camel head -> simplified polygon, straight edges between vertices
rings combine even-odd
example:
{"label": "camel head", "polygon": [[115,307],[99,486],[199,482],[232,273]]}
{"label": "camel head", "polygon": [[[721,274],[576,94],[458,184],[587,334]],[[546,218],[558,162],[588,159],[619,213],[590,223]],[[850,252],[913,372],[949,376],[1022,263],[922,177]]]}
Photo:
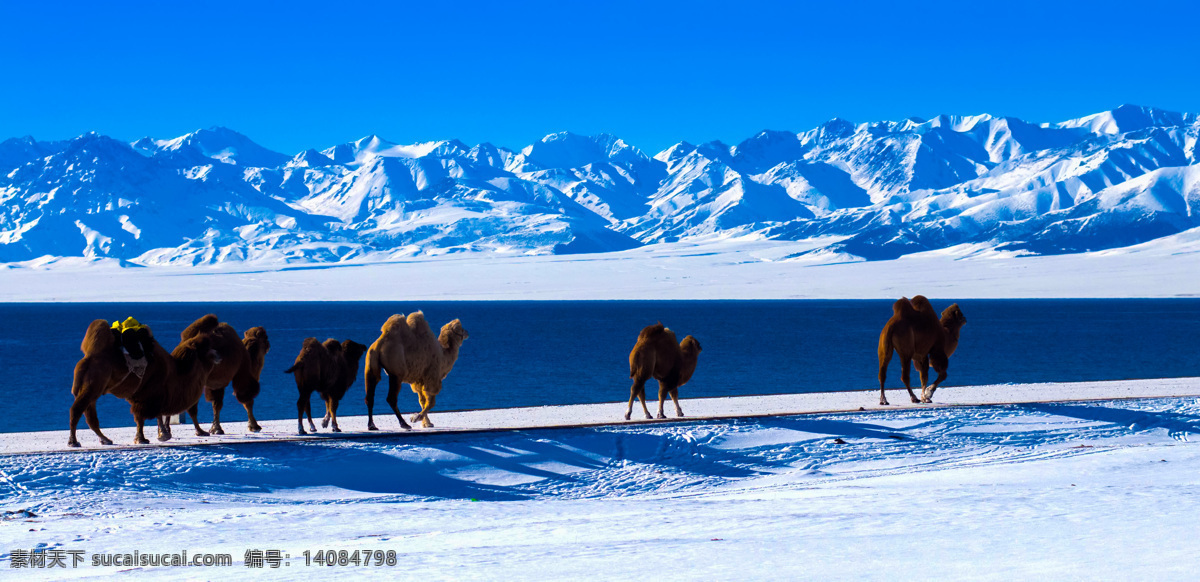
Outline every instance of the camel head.
{"label": "camel head", "polygon": [[957,303],[950,306],[943,311],[940,319],[943,326],[949,329],[954,330],[963,326],[967,321]]}
{"label": "camel head", "polygon": [[439,337],[439,342],[445,350],[458,347],[469,337],[469,333],[463,327],[459,319],[455,319],[442,327]]}
{"label": "camel head", "polygon": [[189,374],[198,366],[206,376],[221,360],[220,356],[213,347],[210,338],[206,335],[200,335],[180,343],[171,354],[176,361],[178,371],[182,374]]}
{"label": "camel head", "polygon": [[685,355],[698,355],[702,350],[700,343],[692,336],[688,335],[683,340],[680,345]]}
{"label": "camel head", "polygon": [[368,347],[360,343],[347,339],[342,342],[341,345],[344,356],[347,362],[358,362],[367,351]]}
{"label": "camel head", "polygon": [[261,354],[265,354],[270,348],[270,343],[266,332],[263,327],[253,327],[245,330],[243,341],[249,351],[254,352],[258,349]]}

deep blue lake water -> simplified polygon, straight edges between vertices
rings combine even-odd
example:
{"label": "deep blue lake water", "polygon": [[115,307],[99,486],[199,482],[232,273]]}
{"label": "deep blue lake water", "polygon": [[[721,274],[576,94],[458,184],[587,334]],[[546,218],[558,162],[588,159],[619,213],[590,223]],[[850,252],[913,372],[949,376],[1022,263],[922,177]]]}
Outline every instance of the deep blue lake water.
{"label": "deep blue lake water", "polygon": [[[73,368],[86,327],[94,318],[121,319],[131,315],[150,326],[166,350],[175,347],[180,331],[197,318],[211,311],[240,331],[257,324],[267,328],[271,344],[255,409],[259,419],[296,418],[296,389],[292,376],[281,372],[293,363],[305,337],[349,339],[370,345],[389,315],[422,309],[435,330],[451,319],[460,318],[470,335],[438,399],[436,411],[463,409],[623,401],[629,397],[628,355],[642,327],[660,320],[679,335],[694,334],[704,347],[694,379],[680,390],[685,412],[687,397],[877,389],[877,336],[891,313],[891,300],[808,300],[804,301],[709,301],[318,303],[0,304],[0,363],[8,380],[0,407],[0,432],[67,429]],[[1200,376],[1200,299],[1127,300],[958,300],[968,321],[950,367],[946,386],[981,384]],[[102,427],[132,425],[127,402],[107,395],[97,404]],[[366,414],[361,373],[339,408],[339,416]],[[222,423],[244,425],[245,410],[227,393]],[[401,394],[401,410],[411,414],[419,408],[415,395],[405,386]],[[894,358],[889,371],[888,388],[901,388],[898,363]],[[376,395],[376,414],[385,412],[386,379]],[[201,400],[201,423],[211,423],[211,405]],[[954,300],[933,299],[939,312]],[[314,415],[323,410],[319,397],[313,396]],[[864,395],[864,405],[878,401],[876,393]],[[657,385],[650,383],[648,394],[656,398]]]}

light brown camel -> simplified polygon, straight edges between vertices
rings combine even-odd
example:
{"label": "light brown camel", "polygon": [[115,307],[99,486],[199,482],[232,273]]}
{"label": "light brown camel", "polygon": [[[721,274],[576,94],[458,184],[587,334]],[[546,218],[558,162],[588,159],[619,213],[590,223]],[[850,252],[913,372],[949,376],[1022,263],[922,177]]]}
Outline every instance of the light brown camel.
{"label": "light brown camel", "polygon": [[630,373],[633,382],[625,419],[631,419],[634,400],[639,397],[647,420],[652,418],[646,405],[645,384],[650,378],[658,379],[659,385],[657,419],[666,418],[663,409],[665,397],[669,394],[675,406],[678,418],[684,416],[678,400],[678,388],[688,382],[695,371],[701,347],[699,342],[691,335],[686,336],[682,342],[677,343],[676,336],[672,330],[666,328],[660,322],[642,329],[629,357]]}
{"label": "light brown camel", "polygon": [[340,343],[333,339],[328,339],[322,344],[314,338],[306,338],[293,366],[284,372],[294,374],[299,393],[298,406],[298,434],[306,434],[303,425],[303,417],[307,413],[310,428],[312,432],[316,432],[311,412],[311,393],[318,392],[326,404],[326,414],[321,426],[326,427],[332,422],[332,432],[342,432],[337,423],[336,413],[339,402],[357,377],[360,360],[368,347],[348,339]]}
{"label": "light brown camel", "polygon": [[[85,416],[88,425],[104,445],[113,444],[100,430],[95,404],[103,394],[111,394],[129,401],[137,427],[134,444],[149,444],[144,435],[144,420],[152,418],[159,420],[159,440],[170,440],[169,425],[164,424],[165,416],[181,412],[197,402],[202,392],[205,378],[219,359],[206,337],[182,342],[170,355],[155,341],[151,331],[130,318],[133,324],[116,334],[106,320],[95,320],[89,326],[81,346],[84,356],[75,367],[72,390],[75,400],[70,409],[70,432],[68,446],[80,447],[76,434],[76,428],[80,415]],[[198,436],[208,436],[199,426],[195,425]]]}
{"label": "light brown camel", "polygon": [[[210,374],[205,387],[205,399],[213,404],[213,421],[209,431],[215,434],[224,434],[220,421],[220,414],[223,407],[226,386],[232,383],[233,393],[238,402],[242,404],[248,414],[248,430],[252,432],[262,431],[253,413],[254,400],[260,392],[260,375],[270,346],[264,327],[249,328],[241,339],[234,328],[227,323],[219,322],[217,316],[208,314],[195,321],[181,333],[181,341],[203,334],[208,335],[222,362]],[[198,403],[196,409],[188,410],[195,418],[198,411]]]}
{"label": "light brown camel", "polygon": [[[892,316],[885,325],[880,335],[878,347],[880,398],[880,405],[888,405],[884,390],[887,370],[893,351],[899,355],[901,370],[901,378],[913,403],[931,403],[934,392],[940,383],[947,377],[948,359],[957,348],[961,328],[967,321],[957,304],[953,304],[943,311],[940,320],[926,297],[917,294],[911,301],[904,297],[894,303]],[[919,373],[923,397],[919,400],[910,388],[910,362],[915,362]],[[927,386],[930,363],[939,375],[932,385]]]}
{"label": "light brown camel", "polygon": [[399,411],[397,403],[401,383],[409,383],[413,391],[418,394],[421,410],[411,418],[411,422],[421,421],[425,428],[434,426],[427,415],[434,405],[444,379],[451,371],[458,357],[460,346],[470,336],[457,318],[442,327],[439,336],[435,338],[422,312],[416,311],[405,317],[400,314],[391,316],[381,328],[381,336],[368,348],[365,368],[366,402],[368,410],[368,430],[378,430],[373,421],[373,405],[375,389],[385,371],[388,375],[389,385],[387,400],[404,430],[411,428]]}

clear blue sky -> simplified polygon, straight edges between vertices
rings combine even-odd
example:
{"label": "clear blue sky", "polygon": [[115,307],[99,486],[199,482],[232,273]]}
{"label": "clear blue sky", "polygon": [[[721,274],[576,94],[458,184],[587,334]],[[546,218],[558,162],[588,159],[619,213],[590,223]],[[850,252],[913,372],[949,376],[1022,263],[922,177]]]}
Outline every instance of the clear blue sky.
{"label": "clear blue sky", "polygon": [[228,125],[267,147],[291,154],[309,147],[321,148],[372,134],[402,143],[451,138],[519,148],[553,131],[610,132],[652,153],[680,140],[737,142],[765,128],[802,131],[835,116],[857,121],[987,112],[1037,121],[1058,121],[1131,103],[1200,112],[1198,3],[1153,1],[829,2],[692,1],[664,3],[555,0],[548,2],[144,2],[5,2],[0,5],[0,138],[30,134],[40,139],[62,139],[92,130],[123,139],[174,137],[201,127]]}

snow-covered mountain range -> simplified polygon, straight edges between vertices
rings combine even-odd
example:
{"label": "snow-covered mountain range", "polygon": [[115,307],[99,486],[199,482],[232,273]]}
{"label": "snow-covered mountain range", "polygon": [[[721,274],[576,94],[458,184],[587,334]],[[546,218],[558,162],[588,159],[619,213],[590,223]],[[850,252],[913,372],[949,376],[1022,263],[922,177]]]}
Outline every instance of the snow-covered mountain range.
{"label": "snow-covered mountain range", "polygon": [[472,147],[456,140],[398,145],[375,136],[290,156],[274,152],[227,128],[211,128],[168,140],[145,138],[129,143],[92,133],[65,141],[41,142],[29,137],[0,141],[0,264],[60,257],[112,258],[135,265],[208,264],[230,261],[307,262],[367,261],[425,254],[476,251],[503,254],[593,253],[700,238],[741,237],[828,241],[812,253],[834,254],[848,260],[873,260],[950,247],[976,253],[1053,254],[1122,247],[1200,227],[1200,166],[1196,165],[1199,116],[1130,105],[1060,123],[1030,123],[1015,118],[984,115],[855,124],[838,118],[805,132],[765,131],[736,145],[679,143],[652,156],[614,136],[556,133],[518,151],[483,143]]}

